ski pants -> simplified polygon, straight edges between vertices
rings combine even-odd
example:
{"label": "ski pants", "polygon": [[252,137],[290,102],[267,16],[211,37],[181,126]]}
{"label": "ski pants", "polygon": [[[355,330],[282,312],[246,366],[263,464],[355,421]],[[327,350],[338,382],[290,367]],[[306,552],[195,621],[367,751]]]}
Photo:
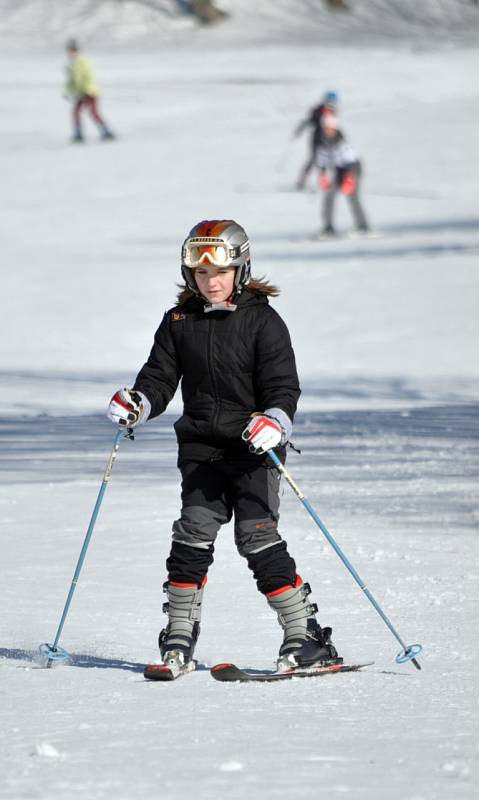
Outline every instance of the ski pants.
{"label": "ski pants", "polygon": [[[324,227],[334,227],[333,222],[333,216],[335,199],[337,194],[340,190],[342,180],[346,171],[338,168],[334,182],[330,190],[324,193],[322,212],[322,221]],[[357,174],[357,187],[355,191],[347,197],[349,203],[355,226],[361,229],[365,229],[368,225],[365,213],[363,209],[358,196],[359,181],[360,179]]]}
{"label": "ski pants", "polygon": [[92,118],[101,129],[106,129],[106,125],[98,110],[98,101],[97,97],[87,95],[83,95],[77,99],[73,107],[73,118],[74,128],[77,133],[81,130],[81,114],[83,109],[87,109],[89,112]]}
{"label": "ski pants", "polygon": [[200,587],[213,560],[215,542],[220,527],[231,520],[234,514],[234,531],[235,543],[240,554],[246,558],[248,566],[252,571],[260,592],[267,593],[288,585],[294,585],[296,577],[296,565],[278,531],[280,476],[275,468],[266,464],[266,460],[256,456],[243,463],[222,459],[211,462],[199,462],[187,461],[180,465],[182,476],[182,506],[180,518],[174,522],[171,551],[167,562],[168,580],[180,583],[195,583]]}

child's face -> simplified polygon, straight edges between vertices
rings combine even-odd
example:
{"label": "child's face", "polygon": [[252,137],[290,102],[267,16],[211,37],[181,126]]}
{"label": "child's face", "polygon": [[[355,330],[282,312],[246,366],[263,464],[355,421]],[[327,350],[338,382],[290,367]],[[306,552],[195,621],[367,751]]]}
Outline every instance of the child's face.
{"label": "child's face", "polygon": [[194,277],[198,288],[202,296],[206,298],[211,303],[219,303],[223,302],[229,298],[233,292],[235,273],[235,267],[213,267],[215,266],[203,267],[201,266],[194,269]]}

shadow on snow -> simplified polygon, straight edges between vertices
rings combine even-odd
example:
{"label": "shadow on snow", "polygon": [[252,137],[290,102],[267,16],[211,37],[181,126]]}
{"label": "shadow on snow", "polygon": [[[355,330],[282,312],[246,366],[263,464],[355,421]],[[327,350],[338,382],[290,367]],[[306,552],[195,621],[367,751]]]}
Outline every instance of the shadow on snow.
{"label": "shadow on snow", "polygon": [[[66,662],[53,662],[52,667],[65,666],[82,668],[107,669],[114,669],[128,671],[135,673],[143,673],[145,663],[132,662],[127,660],[96,656],[88,654],[74,654],[74,652]],[[45,668],[47,660],[37,651],[28,650],[16,648],[0,648],[0,659],[25,662],[29,662],[34,668]],[[209,671],[209,667],[201,663],[197,663],[196,671],[202,672]]]}

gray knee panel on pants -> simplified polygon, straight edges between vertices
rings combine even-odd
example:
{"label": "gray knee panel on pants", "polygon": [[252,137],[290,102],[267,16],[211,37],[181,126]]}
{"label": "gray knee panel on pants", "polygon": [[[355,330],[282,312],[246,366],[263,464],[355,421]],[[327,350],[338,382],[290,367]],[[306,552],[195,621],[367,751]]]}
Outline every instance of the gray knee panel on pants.
{"label": "gray knee panel on pants", "polygon": [[256,553],[281,542],[282,539],[277,529],[279,517],[279,491],[280,481],[276,470],[268,469],[266,473],[267,477],[267,501],[270,514],[261,518],[251,519],[235,519],[235,543],[241,556],[245,556]]}
{"label": "gray knee panel on pants", "polygon": [[182,509],[182,514],[181,518],[175,521],[172,528],[173,534],[173,541],[194,547],[207,548],[215,541],[220,526],[228,521],[227,515],[215,510],[200,506],[187,506]]}
{"label": "gray knee panel on pants", "polygon": [[252,554],[257,553],[282,541],[282,539],[277,529],[277,522],[270,519],[263,519],[259,520],[249,520],[240,522],[235,525],[235,543],[240,554],[245,557]]}

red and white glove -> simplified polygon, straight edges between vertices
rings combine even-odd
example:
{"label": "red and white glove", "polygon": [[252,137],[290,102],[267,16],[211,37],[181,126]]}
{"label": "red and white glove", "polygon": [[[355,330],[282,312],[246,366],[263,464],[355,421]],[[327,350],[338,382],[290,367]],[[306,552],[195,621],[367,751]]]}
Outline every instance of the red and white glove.
{"label": "red and white glove", "polygon": [[332,182],[330,176],[325,172],[321,172],[319,176],[319,185],[321,190],[325,192],[329,192],[332,187]]}
{"label": "red and white glove", "polygon": [[353,173],[349,172],[345,174],[341,183],[341,190],[344,195],[348,196],[353,195],[357,188],[357,178]]}
{"label": "red and white glove", "polygon": [[262,415],[254,417],[249,423],[242,434],[242,439],[250,444],[250,449],[258,454],[262,454],[274,448],[280,444],[282,439],[282,429],[278,422],[270,417]]}
{"label": "red and white glove", "polygon": [[145,406],[141,395],[137,392],[127,388],[124,388],[117,391],[111,399],[107,413],[108,418],[119,425],[130,427],[134,427],[142,422],[145,412]]}

